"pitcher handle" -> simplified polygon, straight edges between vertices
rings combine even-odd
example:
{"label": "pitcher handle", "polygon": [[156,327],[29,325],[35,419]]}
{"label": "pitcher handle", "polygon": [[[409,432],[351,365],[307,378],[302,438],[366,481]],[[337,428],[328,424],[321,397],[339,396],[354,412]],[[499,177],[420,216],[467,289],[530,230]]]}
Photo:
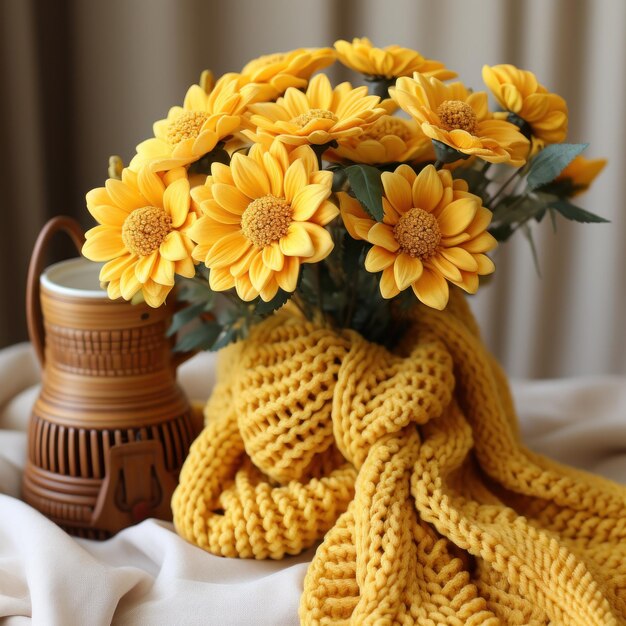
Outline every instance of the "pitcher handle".
{"label": "pitcher handle", "polygon": [[68,216],[57,216],[47,222],[39,234],[35,243],[29,264],[26,295],[26,305],[27,325],[30,339],[40,362],[43,366],[45,358],[45,333],[40,299],[39,278],[43,270],[43,265],[49,244],[53,236],[60,232],[64,232],[71,238],[80,254],[85,238],[83,229],[76,220]]}

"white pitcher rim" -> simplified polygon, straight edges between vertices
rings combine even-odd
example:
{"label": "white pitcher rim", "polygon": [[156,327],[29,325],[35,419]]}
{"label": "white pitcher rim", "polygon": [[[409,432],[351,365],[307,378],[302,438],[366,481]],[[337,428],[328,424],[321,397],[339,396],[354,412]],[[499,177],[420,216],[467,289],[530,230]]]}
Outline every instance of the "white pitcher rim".
{"label": "white pitcher rim", "polygon": [[[73,286],[67,283],[72,283],[70,279],[74,279],[87,276],[90,280],[93,275],[93,282],[97,287],[99,283],[98,275],[103,263],[95,263],[79,256],[59,262],[49,266],[44,270],[40,277],[40,285],[52,293],[80,298],[91,299],[108,299],[106,291],[99,288],[89,289]],[[62,280],[65,279],[66,285]]]}

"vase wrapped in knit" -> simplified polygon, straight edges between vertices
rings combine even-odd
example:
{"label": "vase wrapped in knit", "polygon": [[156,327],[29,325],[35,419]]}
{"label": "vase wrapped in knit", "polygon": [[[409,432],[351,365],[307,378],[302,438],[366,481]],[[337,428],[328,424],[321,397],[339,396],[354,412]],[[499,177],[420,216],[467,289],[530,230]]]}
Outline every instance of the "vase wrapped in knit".
{"label": "vase wrapped in knit", "polygon": [[601,478],[562,466],[525,449],[520,442],[515,412],[504,374],[484,347],[464,299],[456,293],[444,313],[420,306],[412,312],[409,328],[394,352],[366,341],[353,331],[339,332],[319,327],[285,310],[255,328],[249,339],[223,352],[218,383],[206,408],[206,428],[192,446],[173,499],[175,525],[182,537],[213,553],[228,557],[280,559],[321,542],[305,579],[299,615],[304,624],[402,624],[439,625],[551,624],[597,626],[626,623],[626,489]]}

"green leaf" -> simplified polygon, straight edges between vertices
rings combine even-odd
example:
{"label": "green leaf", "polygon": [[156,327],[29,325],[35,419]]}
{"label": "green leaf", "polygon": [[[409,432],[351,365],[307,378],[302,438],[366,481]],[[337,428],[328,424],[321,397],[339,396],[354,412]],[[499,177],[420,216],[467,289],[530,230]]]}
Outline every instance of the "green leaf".
{"label": "green leaf", "polygon": [[556,213],[553,207],[548,207],[548,212],[550,216],[553,232],[554,233],[558,232],[557,231]]}
{"label": "green leaf", "polygon": [[193,350],[204,350],[213,349],[215,343],[223,329],[222,325],[215,321],[204,323],[182,336],[176,345],[174,350],[178,352],[185,352]]}
{"label": "green leaf", "polygon": [[293,294],[292,292],[287,292],[280,289],[271,301],[266,302],[259,298],[255,305],[254,313],[263,316],[270,314],[279,309],[290,299]]}
{"label": "green leaf", "polygon": [[529,190],[533,190],[554,180],[572,160],[582,152],[589,144],[563,144],[553,144],[546,147],[532,160],[527,180],[527,185]]}
{"label": "green leaf", "polygon": [[217,340],[213,344],[210,348],[211,351],[217,351],[226,346],[236,341],[241,338],[241,334],[239,330],[233,327],[224,328],[223,331]]}
{"label": "green leaf", "polygon": [[502,225],[494,226],[488,230],[497,241],[502,242],[507,241],[513,234],[514,230],[510,224],[500,224]]}
{"label": "green leaf", "polygon": [[608,223],[608,220],[572,204],[566,200],[559,200],[550,204],[552,205],[550,206],[560,213],[566,219],[583,223]]}
{"label": "green leaf", "polygon": [[383,221],[384,213],[382,201],[383,189],[381,178],[381,173],[377,168],[367,165],[358,164],[347,167],[345,170],[352,190],[359,201],[372,218],[379,222]]}
{"label": "green leaf", "polygon": [[524,234],[529,244],[531,251],[535,268],[538,276],[541,277],[541,273],[540,268],[538,255],[532,232],[529,226],[526,223],[522,228]]}
{"label": "green leaf", "polygon": [[174,314],[170,327],[168,328],[167,335],[169,337],[175,334],[184,326],[193,320],[198,318],[199,314],[203,312],[205,308],[205,302],[201,302],[186,307]]}

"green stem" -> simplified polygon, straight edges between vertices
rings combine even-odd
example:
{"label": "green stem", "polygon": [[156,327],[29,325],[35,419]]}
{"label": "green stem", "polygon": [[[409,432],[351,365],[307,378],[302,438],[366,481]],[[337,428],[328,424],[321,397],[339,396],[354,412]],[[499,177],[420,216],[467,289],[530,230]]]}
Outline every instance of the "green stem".
{"label": "green stem", "polygon": [[495,200],[499,197],[508,186],[516,177],[521,175],[521,174],[524,169],[524,165],[522,167],[514,171],[512,175],[508,178],[506,180],[498,190],[492,197],[488,199],[487,203],[490,207],[494,206],[493,204]]}
{"label": "green stem", "polygon": [[440,160],[436,160],[434,164],[435,169],[438,170],[442,169],[444,162]]}
{"label": "green stem", "polygon": [[321,171],[323,168],[322,157],[325,151],[330,148],[335,148],[338,146],[337,142],[334,140],[323,144],[310,144],[311,149],[313,150],[316,155],[318,163],[318,167]]}
{"label": "green stem", "polygon": [[389,79],[383,76],[378,77],[365,75],[365,80],[368,85],[368,90],[370,95],[380,96],[381,101],[389,98],[389,88],[395,84],[395,78]]}

